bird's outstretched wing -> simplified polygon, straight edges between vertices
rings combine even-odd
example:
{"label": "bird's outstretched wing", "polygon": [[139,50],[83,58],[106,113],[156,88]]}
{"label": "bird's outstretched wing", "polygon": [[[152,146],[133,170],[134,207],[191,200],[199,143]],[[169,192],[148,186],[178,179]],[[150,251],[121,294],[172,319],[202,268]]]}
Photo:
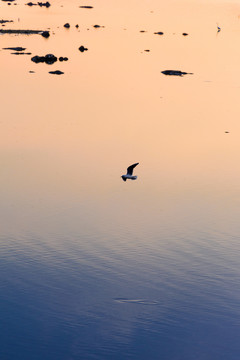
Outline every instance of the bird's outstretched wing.
{"label": "bird's outstretched wing", "polygon": [[140,163],[136,163],[132,165],[127,168],[127,175],[132,175],[133,173],[133,169]]}

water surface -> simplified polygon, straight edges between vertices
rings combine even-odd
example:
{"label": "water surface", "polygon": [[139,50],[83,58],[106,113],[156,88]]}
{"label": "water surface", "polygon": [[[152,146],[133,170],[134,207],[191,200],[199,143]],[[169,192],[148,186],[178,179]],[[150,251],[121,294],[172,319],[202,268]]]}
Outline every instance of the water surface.
{"label": "water surface", "polygon": [[[239,160],[239,64],[240,6],[238,2],[222,1],[144,1],[98,2],[54,1],[49,9],[37,6],[29,7],[19,0],[16,6],[0,2],[1,18],[15,21],[2,28],[50,30],[50,37],[1,35],[1,110],[0,133],[1,235],[0,239],[1,277],[1,360],[123,359],[202,360],[238,360],[240,349],[238,336],[240,309],[239,232],[240,181]],[[50,65],[32,63],[31,56],[49,54],[68,57],[68,61]],[[140,162],[135,171],[138,181],[124,183],[120,178],[129,164]],[[13,55],[3,47],[23,46],[33,55]],[[194,73],[183,77],[165,76],[160,72],[169,69]],[[65,73],[60,76],[48,74],[54,69]],[[90,4],[94,9],[83,9],[78,6]],[[77,49],[82,45],[89,49],[82,53]],[[71,23],[68,30],[62,26],[67,22]],[[95,23],[104,26],[96,30]],[[153,33],[163,31],[162,37]]]}

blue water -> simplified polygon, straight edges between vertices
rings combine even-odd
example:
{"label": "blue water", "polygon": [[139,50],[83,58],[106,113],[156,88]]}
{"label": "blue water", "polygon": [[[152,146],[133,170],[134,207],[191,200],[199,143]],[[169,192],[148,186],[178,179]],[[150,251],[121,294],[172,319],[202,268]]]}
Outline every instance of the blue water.
{"label": "blue water", "polygon": [[[192,215],[188,214],[189,218],[184,220],[179,213],[179,219],[175,219],[176,228],[165,219],[164,226],[159,223],[159,231],[147,228],[147,223],[139,222],[140,231],[126,218],[120,219],[121,227],[115,222],[108,223],[103,219],[102,224],[97,233],[94,224],[85,225],[87,214],[83,215],[75,227],[79,230],[71,234],[63,228],[59,234],[42,229],[36,232],[1,236],[1,359],[8,359],[175,359],[238,359],[240,350],[239,337],[240,294],[239,265],[239,237],[233,234],[238,228],[237,222],[231,233],[217,232],[209,226],[208,220],[203,217],[199,225],[187,224],[186,220],[193,220]],[[135,219],[143,210],[136,210]],[[109,209],[108,216],[111,221],[112,216]],[[65,221],[71,221],[65,213]]]}

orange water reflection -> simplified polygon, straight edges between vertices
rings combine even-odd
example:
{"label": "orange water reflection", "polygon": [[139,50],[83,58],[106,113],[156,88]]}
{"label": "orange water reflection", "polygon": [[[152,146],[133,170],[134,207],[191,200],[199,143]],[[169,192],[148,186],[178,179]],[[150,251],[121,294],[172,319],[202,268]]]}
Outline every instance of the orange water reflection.
{"label": "orange water reflection", "polygon": [[[239,17],[240,8],[237,3],[212,2],[203,4],[197,1],[182,2],[178,1],[162,2],[157,1],[131,2],[123,1],[117,5],[103,1],[94,5],[94,10],[79,9],[74,2],[57,2],[50,9],[30,8],[19,2],[18,6],[1,5],[2,18],[15,20],[11,28],[26,28],[45,29],[50,27],[51,35],[48,40],[38,36],[1,36],[1,47],[23,46],[34,55],[53,53],[57,56],[68,56],[69,62],[51,65],[31,63],[30,56],[16,56],[5,50],[0,51],[1,67],[1,162],[2,166],[1,185],[5,207],[10,203],[40,199],[43,195],[46,202],[53,197],[66,203],[93,198],[108,198],[107,207],[116,206],[110,201],[122,196],[122,183],[120,177],[130,163],[139,161],[140,165],[136,172],[140,176],[137,183],[126,184],[128,194],[135,189],[135,201],[142,194],[142,202],[149,203],[156,201],[156,193],[162,199],[177,195],[184,197],[191,192],[192,196],[201,196],[204,191],[206,198],[209,193],[224,194],[224,202],[231,193],[231,199],[239,199],[239,132],[239,70],[240,50],[238,45],[240,29]],[[194,73],[181,78],[165,76],[160,72],[167,69],[174,69]],[[59,77],[48,74],[49,70],[61,69],[65,74]],[[85,45],[89,50],[83,53],[78,52],[79,45]],[[104,29],[93,29],[93,24],[105,25]],[[69,30],[63,28],[65,21],[72,25]],[[154,35],[154,31],[164,31],[164,36]],[[217,33],[217,22],[223,31]],[[187,32],[190,36],[183,37],[181,32]],[[156,210],[149,205],[150,214]],[[74,27],[78,22],[79,30]]]}

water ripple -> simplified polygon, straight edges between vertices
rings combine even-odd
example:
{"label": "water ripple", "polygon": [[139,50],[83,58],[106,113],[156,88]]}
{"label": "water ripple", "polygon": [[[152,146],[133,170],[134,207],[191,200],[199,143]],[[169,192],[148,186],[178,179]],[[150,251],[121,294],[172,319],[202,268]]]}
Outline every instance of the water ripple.
{"label": "water ripple", "polygon": [[142,299],[136,299],[120,298],[115,298],[114,301],[121,303],[139,304],[142,305],[157,305],[158,303],[158,301]]}

